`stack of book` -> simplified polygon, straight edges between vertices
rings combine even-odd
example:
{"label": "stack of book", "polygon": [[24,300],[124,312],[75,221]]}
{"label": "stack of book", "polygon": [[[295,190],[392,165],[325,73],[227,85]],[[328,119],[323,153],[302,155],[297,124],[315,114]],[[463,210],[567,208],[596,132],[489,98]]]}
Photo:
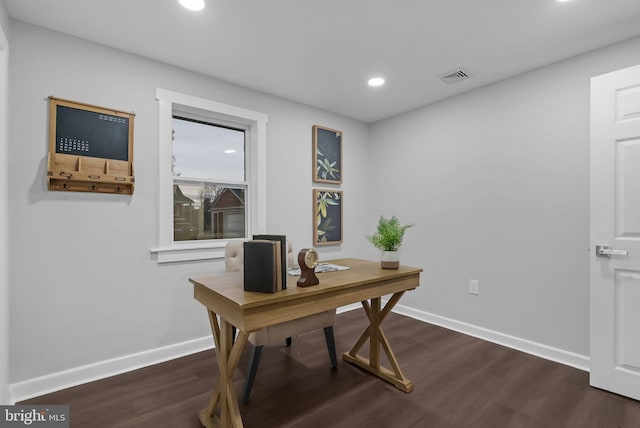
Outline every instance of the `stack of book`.
{"label": "stack of book", "polygon": [[253,240],[244,243],[244,290],[257,292],[274,293],[281,290],[286,289],[287,282],[286,263],[286,237],[281,235],[254,235]]}

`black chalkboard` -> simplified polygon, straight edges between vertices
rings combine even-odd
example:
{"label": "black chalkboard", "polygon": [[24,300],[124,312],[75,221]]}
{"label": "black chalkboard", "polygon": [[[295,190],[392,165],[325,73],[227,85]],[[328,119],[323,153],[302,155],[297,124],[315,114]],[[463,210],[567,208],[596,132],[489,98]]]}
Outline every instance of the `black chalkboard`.
{"label": "black chalkboard", "polygon": [[61,105],[56,105],[56,136],[55,147],[56,153],[128,161],[129,143],[129,118],[120,116],[69,107]]}

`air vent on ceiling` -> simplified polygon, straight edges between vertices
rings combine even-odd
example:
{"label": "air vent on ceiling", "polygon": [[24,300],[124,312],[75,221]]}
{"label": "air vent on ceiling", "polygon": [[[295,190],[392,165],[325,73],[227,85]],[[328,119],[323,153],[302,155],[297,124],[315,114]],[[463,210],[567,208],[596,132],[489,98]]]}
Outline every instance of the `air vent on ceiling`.
{"label": "air vent on ceiling", "polygon": [[442,81],[450,85],[466,80],[470,79],[473,75],[464,69],[460,68],[457,70],[443,74],[444,75],[439,76]]}

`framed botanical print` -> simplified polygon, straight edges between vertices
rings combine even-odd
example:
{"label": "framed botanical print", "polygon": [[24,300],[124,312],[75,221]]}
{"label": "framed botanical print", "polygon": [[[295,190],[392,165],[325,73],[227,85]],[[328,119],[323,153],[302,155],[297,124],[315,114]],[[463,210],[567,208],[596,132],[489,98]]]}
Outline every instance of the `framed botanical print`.
{"label": "framed botanical print", "polygon": [[323,183],[342,184],[342,131],[323,127],[315,124],[312,129],[313,133],[313,181]]}
{"label": "framed botanical print", "polygon": [[343,191],[331,190],[313,189],[314,218],[313,245],[323,245],[338,244],[342,243],[343,237],[342,217],[343,195]]}

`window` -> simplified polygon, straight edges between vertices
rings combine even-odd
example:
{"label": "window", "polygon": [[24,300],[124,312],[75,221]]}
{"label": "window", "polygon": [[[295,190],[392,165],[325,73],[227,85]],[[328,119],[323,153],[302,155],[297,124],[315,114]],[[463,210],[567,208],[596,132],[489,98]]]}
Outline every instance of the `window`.
{"label": "window", "polygon": [[174,92],[158,89],[157,96],[159,103],[159,192],[159,247],[151,251],[158,254],[158,263],[166,262],[220,258],[224,256],[224,247],[229,239],[241,239],[263,230],[266,226],[265,177],[266,159],[265,148],[267,115],[260,113]]}
{"label": "window", "polygon": [[172,122],[172,157],[174,224],[174,241],[185,241],[217,239],[246,238],[246,193],[247,186],[245,170],[245,130],[226,127],[180,116],[174,114]]}

